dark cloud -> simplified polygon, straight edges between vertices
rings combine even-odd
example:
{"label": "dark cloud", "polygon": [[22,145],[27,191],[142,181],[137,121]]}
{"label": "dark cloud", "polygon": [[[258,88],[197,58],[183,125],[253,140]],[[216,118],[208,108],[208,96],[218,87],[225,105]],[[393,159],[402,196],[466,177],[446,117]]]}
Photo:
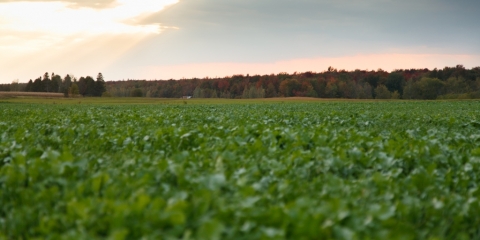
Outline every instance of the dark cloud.
{"label": "dark cloud", "polygon": [[392,51],[399,53],[437,53],[460,54],[480,54],[480,46],[477,42],[480,37],[480,18],[476,11],[480,8],[480,1],[468,0],[451,1],[445,0],[407,0],[401,1],[383,0],[263,0],[184,0],[151,17],[145,22],[158,22],[166,25],[180,27],[180,30],[168,32],[148,43],[157,46],[154,51],[140,47],[135,52],[135,56],[149,55],[166,56],[155,58],[162,63],[178,63],[204,61],[271,61],[294,58],[325,57],[348,55],[381,53]]}

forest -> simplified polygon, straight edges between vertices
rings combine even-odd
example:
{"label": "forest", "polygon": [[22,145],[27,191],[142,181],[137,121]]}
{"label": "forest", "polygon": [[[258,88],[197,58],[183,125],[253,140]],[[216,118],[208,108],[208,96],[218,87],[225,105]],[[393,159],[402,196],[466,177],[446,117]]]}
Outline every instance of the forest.
{"label": "forest", "polygon": [[14,81],[10,84],[4,84],[0,85],[0,91],[25,92],[40,92],[59,93],[63,93],[65,97],[75,97],[79,96],[88,97],[101,97],[106,91],[106,85],[102,73],[98,73],[96,81],[90,76],[77,78],[67,75],[63,78],[59,75],[52,73],[50,76],[47,71],[43,76],[38,78],[33,81],[31,79],[28,83],[24,84]]}
{"label": "forest", "polygon": [[348,71],[331,67],[322,72],[284,73],[265,75],[236,75],[219,78],[200,78],[173,80],[132,80],[104,81],[103,75],[99,73],[96,80],[89,76],[78,78],[67,75],[63,78],[59,75],[45,73],[44,76],[24,84],[16,82],[0,85],[0,91],[62,92],[67,97],[83,96],[124,97],[180,98],[190,96],[194,98],[260,98],[293,97],[335,98],[358,99],[465,99],[480,98],[480,67],[466,69],[462,64],[454,67],[446,67],[442,69],[400,69],[388,72],[381,69],[375,70],[360,70]]}

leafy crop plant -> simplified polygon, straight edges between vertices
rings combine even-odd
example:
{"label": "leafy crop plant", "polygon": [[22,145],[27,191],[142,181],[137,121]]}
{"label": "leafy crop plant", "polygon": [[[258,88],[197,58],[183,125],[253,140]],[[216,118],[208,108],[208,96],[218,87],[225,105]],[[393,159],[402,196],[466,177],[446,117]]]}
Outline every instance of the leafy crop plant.
{"label": "leafy crop plant", "polygon": [[459,102],[366,102],[203,105],[199,104],[139,105],[68,105],[0,104],[0,239],[297,239],[480,239],[480,233],[480,178],[480,103],[475,101]]}

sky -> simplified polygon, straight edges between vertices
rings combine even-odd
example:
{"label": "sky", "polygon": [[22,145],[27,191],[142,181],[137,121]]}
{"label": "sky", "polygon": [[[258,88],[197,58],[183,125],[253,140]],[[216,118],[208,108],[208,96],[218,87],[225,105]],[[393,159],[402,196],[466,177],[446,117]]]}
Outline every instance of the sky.
{"label": "sky", "polygon": [[480,16],[477,12],[480,7],[480,1],[476,0],[296,0],[60,0],[0,0],[0,83],[9,83],[15,80],[22,82],[37,78],[47,72],[62,75],[95,76],[101,71],[106,80],[146,79],[170,79],[214,77],[223,77],[238,74],[268,74],[286,72],[324,71],[330,66],[341,69],[393,70],[407,68],[440,68],[462,64],[468,68],[480,66]]}

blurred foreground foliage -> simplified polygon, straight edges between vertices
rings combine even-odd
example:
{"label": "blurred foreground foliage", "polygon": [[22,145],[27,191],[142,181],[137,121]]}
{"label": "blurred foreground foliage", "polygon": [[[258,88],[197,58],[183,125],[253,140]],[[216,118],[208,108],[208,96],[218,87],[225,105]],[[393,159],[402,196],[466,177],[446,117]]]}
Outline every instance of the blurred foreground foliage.
{"label": "blurred foreground foliage", "polygon": [[223,105],[66,106],[52,105],[0,104],[0,239],[141,239],[352,239],[480,239],[479,197],[480,139],[480,103],[475,101],[459,102],[304,103]]}

